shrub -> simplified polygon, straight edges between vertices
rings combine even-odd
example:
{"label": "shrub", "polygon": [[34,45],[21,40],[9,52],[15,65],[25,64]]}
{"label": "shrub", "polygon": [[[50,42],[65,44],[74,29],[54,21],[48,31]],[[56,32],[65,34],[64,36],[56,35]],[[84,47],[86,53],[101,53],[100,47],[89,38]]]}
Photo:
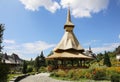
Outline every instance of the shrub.
{"label": "shrub", "polygon": [[28,65],[27,70],[28,74],[29,72],[33,72],[33,67],[29,66]]}
{"label": "shrub", "polygon": [[90,74],[88,76],[88,71],[85,69],[73,69],[69,71],[68,70],[67,77],[70,79],[75,80],[79,80],[81,78],[88,78]]}
{"label": "shrub", "polygon": [[47,71],[46,67],[42,67],[44,66],[40,67],[39,72],[44,72],[42,73],[46,72],[47,72]]}
{"label": "shrub", "polygon": [[53,72],[49,75],[52,77],[53,77],[57,74],[54,72]]}
{"label": "shrub", "polygon": [[118,73],[116,74],[120,74],[120,67],[108,67],[106,70],[107,79],[110,80],[112,75]]}
{"label": "shrub", "polygon": [[63,70],[59,69],[56,73],[56,76],[61,77],[66,77],[66,72]]}
{"label": "shrub", "polygon": [[9,67],[5,64],[0,64],[0,82],[2,81],[3,82],[7,82],[7,79],[9,71]]}
{"label": "shrub", "polygon": [[100,69],[97,69],[93,70],[93,71],[92,75],[93,73],[92,78],[95,80],[106,80],[106,70]]}
{"label": "shrub", "polygon": [[50,72],[54,71],[53,70],[53,66],[52,65],[48,65],[50,66],[47,66],[47,70]]}
{"label": "shrub", "polygon": [[116,74],[112,74],[111,77],[111,82],[120,82],[120,74],[114,73]]}
{"label": "shrub", "polygon": [[87,79],[91,79],[92,77],[91,73],[90,72],[86,72],[85,75],[86,80]]}
{"label": "shrub", "polygon": [[67,74],[68,79],[69,78],[72,78],[74,75],[74,70],[69,70]]}
{"label": "shrub", "polygon": [[82,75],[83,77],[82,73],[84,73],[80,70],[76,69],[73,71],[73,77],[70,79],[75,80],[80,80],[78,79],[83,78]]}

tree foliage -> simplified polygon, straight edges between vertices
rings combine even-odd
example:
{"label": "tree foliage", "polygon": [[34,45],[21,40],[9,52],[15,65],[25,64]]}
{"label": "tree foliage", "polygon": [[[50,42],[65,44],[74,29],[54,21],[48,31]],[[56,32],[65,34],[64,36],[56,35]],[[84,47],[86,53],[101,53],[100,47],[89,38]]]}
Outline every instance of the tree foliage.
{"label": "tree foliage", "polygon": [[35,59],[34,68],[35,66],[36,71],[38,71],[40,67],[45,66],[46,66],[46,61],[44,56],[43,51],[42,51],[39,57],[38,55]]}
{"label": "tree foliage", "polygon": [[103,64],[109,67],[111,67],[111,63],[108,53],[105,51]]}
{"label": "tree foliage", "polygon": [[9,71],[9,69],[8,65],[7,65],[3,63],[1,63],[2,55],[3,55],[2,50],[3,48],[2,43],[3,39],[4,25],[2,24],[0,24],[0,82],[7,82],[7,78]]}
{"label": "tree foliage", "polygon": [[40,60],[39,59],[40,63],[40,68],[42,66],[46,66],[46,63],[45,58],[43,52],[44,51],[42,51],[39,58]]}
{"label": "tree foliage", "polygon": [[22,73],[25,74],[27,73],[27,64],[25,60],[24,59],[23,66]]}
{"label": "tree foliage", "polygon": [[1,63],[0,64],[0,82],[7,82],[8,72],[9,74],[9,69],[8,65]]}
{"label": "tree foliage", "polygon": [[0,24],[0,53],[2,51],[3,47],[1,44],[2,44],[3,38],[4,26],[3,24]]}
{"label": "tree foliage", "polygon": [[37,72],[38,72],[40,66],[39,61],[39,57],[38,55],[35,59],[35,61],[34,66]]}

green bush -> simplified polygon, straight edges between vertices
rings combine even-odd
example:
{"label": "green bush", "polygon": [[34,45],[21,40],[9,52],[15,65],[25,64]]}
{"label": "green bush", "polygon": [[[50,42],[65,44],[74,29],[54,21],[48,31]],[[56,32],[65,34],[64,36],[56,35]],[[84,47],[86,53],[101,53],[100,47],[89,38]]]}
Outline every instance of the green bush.
{"label": "green bush", "polygon": [[65,74],[67,74],[64,70],[58,69],[60,70],[55,71],[50,74],[51,77],[66,77],[67,75]]}
{"label": "green bush", "polygon": [[9,70],[9,67],[5,64],[0,64],[0,82],[2,81],[3,82],[7,82]]}
{"label": "green bush", "polygon": [[[79,80],[80,78],[87,78],[88,73],[87,72],[89,71],[85,69],[72,69],[67,72],[67,77],[72,80]],[[86,75],[87,74],[87,75]],[[90,74],[89,75],[90,75]],[[89,76],[88,76],[89,77]]]}
{"label": "green bush", "polygon": [[56,73],[57,76],[60,77],[66,77],[66,72],[63,70],[59,69]]}
{"label": "green bush", "polygon": [[93,74],[92,78],[95,80],[106,80],[106,72],[103,70],[96,70],[98,71],[94,71]]}
{"label": "green bush", "polygon": [[69,78],[72,78],[74,75],[74,70],[69,70],[67,74],[68,79]]}
{"label": "green bush", "polygon": [[80,80],[78,79],[83,78],[84,74],[84,72],[80,69],[73,69],[69,71],[68,70],[68,75],[70,79],[75,80]]}
{"label": "green bush", "polygon": [[56,76],[56,73],[54,72],[53,71],[50,75],[50,77],[52,77]]}
{"label": "green bush", "polygon": [[47,71],[46,67],[42,67],[44,66],[40,67],[39,71],[40,73],[43,72],[43,73],[46,72],[47,72]]}
{"label": "green bush", "polygon": [[29,66],[28,65],[27,70],[28,74],[29,72],[33,72],[33,67]]}
{"label": "green bush", "polygon": [[120,74],[115,73],[117,74],[112,74],[111,77],[111,82],[120,82]]}
{"label": "green bush", "polygon": [[59,75],[55,73],[58,73],[54,71],[54,73],[53,71],[50,75],[50,77],[59,77]]}

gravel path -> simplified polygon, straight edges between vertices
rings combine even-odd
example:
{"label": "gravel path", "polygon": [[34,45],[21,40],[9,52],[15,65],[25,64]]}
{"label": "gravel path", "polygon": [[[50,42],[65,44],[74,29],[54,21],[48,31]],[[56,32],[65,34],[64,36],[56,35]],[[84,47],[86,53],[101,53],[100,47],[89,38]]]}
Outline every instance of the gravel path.
{"label": "gravel path", "polygon": [[54,79],[49,77],[50,74],[48,73],[39,73],[41,74],[32,75],[25,78],[20,81],[21,82],[72,82],[70,81],[63,81]]}

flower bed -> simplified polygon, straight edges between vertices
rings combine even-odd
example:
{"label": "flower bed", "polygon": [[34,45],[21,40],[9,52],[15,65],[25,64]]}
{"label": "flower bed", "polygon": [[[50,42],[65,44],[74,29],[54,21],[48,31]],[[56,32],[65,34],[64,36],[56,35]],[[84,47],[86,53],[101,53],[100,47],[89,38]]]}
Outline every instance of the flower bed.
{"label": "flower bed", "polygon": [[55,77],[59,77],[66,78],[70,80],[80,80],[81,78],[84,79],[101,80],[111,80],[111,77],[115,74],[120,75],[120,67],[99,67],[101,68],[96,68],[82,69],[78,69],[64,70],[60,70],[62,69],[53,72],[52,71],[51,76]]}

